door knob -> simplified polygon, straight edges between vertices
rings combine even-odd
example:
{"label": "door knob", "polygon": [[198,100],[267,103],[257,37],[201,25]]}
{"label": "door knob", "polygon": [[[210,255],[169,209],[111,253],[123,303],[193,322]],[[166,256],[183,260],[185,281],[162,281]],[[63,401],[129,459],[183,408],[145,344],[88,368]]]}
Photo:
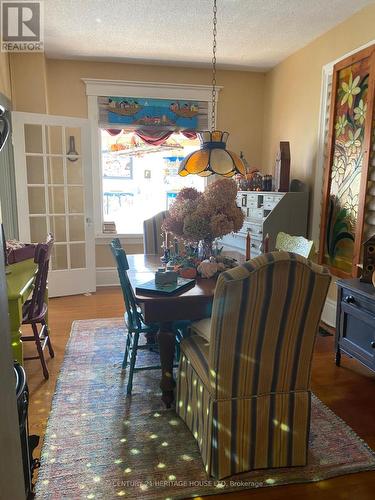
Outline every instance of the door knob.
{"label": "door knob", "polygon": [[355,298],[351,295],[344,297],[344,301],[349,304],[351,304],[355,303]]}
{"label": "door knob", "polygon": [[371,347],[374,348],[375,348],[375,341],[372,341],[371,343]]}

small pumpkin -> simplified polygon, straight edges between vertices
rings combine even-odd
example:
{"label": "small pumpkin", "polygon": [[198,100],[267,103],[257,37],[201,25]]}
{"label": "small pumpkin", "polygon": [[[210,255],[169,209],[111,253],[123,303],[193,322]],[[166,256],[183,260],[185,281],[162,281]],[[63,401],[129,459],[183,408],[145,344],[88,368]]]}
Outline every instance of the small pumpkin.
{"label": "small pumpkin", "polygon": [[198,266],[197,270],[201,275],[204,278],[210,278],[214,276],[217,272],[218,270],[218,266],[216,262],[213,262],[209,260],[205,260],[201,262],[202,263]]}
{"label": "small pumpkin", "polygon": [[179,267],[179,275],[184,278],[189,279],[193,279],[195,278],[197,274],[197,270],[195,268],[191,267],[187,267],[185,268],[181,267],[180,269]]}

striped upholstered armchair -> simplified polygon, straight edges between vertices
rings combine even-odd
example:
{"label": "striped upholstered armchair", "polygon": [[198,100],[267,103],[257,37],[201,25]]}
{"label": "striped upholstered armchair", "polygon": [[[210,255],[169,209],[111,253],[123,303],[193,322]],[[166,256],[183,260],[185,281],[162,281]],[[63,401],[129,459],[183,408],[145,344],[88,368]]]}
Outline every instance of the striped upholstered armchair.
{"label": "striped upholstered armchair", "polygon": [[177,391],[177,412],[187,425],[197,441],[207,473],[218,479],[251,469],[306,465],[311,401],[310,382],[311,360],[318,325],[330,281],[328,271],[298,255],[285,252],[274,252],[261,256],[231,270],[224,272],[219,276],[215,293],[211,319],[193,323],[190,336],[182,341]]}
{"label": "striped upholstered armchair", "polygon": [[150,254],[163,255],[163,251],[161,247],[163,241],[162,236],[162,231],[161,227],[169,211],[163,211],[158,213],[154,216],[149,219],[145,220],[143,224],[143,230],[144,252],[146,254]]}

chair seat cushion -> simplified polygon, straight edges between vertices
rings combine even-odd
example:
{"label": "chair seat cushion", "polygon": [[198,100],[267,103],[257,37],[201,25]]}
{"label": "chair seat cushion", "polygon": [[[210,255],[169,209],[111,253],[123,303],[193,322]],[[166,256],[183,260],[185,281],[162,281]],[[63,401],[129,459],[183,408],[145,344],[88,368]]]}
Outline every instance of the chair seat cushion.
{"label": "chair seat cushion", "polygon": [[209,389],[209,374],[208,365],[209,343],[202,337],[196,334],[192,333],[189,337],[182,340],[181,343],[181,352],[190,362],[193,368],[205,386]]}
{"label": "chair seat cushion", "polygon": [[192,331],[201,337],[203,337],[209,343],[210,339],[211,318],[204,318],[204,319],[197,321],[193,322],[191,326]]}
{"label": "chair seat cushion", "polygon": [[34,315],[33,313],[31,317],[29,320],[30,314],[30,312],[31,300],[27,300],[23,305],[22,312],[22,323],[25,324],[37,323],[44,319],[47,312],[48,307],[46,303],[43,303],[43,306],[41,311],[38,315],[37,312],[37,305],[35,308]]}

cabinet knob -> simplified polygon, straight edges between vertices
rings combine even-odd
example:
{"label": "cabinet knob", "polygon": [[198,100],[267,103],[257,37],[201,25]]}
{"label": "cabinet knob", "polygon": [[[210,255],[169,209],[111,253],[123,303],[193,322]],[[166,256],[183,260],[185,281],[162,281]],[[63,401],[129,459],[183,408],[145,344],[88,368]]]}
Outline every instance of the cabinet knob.
{"label": "cabinet knob", "polygon": [[375,349],[375,341],[372,341],[371,343],[371,347]]}
{"label": "cabinet knob", "polygon": [[355,303],[355,298],[351,295],[344,297],[344,301],[349,304],[351,304]]}

